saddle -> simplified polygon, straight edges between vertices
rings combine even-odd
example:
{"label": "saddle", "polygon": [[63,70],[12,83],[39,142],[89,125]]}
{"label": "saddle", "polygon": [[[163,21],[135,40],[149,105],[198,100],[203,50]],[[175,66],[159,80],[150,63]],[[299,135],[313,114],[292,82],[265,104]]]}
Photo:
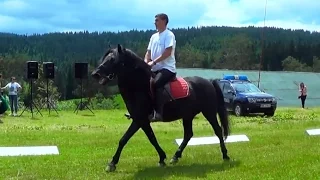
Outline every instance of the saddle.
{"label": "saddle", "polygon": [[[172,79],[167,83],[165,85],[163,89],[162,95],[167,96],[169,96],[170,101],[172,101],[188,97],[189,95],[190,97],[190,88],[188,83],[184,78],[180,77],[175,77]],[[150,89],[151,95],[154,99],[155,95],[154,93],[153,95],[153,82],[152,84],[153,78],[151,78],[150,81]]]}

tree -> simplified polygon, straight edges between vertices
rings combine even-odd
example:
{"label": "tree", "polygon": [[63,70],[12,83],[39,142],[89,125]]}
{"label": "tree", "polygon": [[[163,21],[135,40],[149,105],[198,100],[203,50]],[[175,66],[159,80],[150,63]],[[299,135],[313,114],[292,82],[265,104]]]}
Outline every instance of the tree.
{"label": "tree", "polygon": [[319,58],[315,56],[313,56],[313,68],[312,66],[313,72],[320,72],[320,58]]}
{"label": "tree", "polygon": [[257,61],[255,59],[255,49],[252,41],[247,35],[243,34],[239,34],[234,36],[221,39],[220,42],[221,46],[220,50],[216,53],[216,61],[214,62],[215,66],[215,67],[233,69],[245,69],[243,70],[257,69],[258,65]]}
{"label": "tree", "polygon": [[304,63],[300,63],[299,60],[296,59],[290,56],[287,57],[287,58],[282,61],[283,70],[286,71],[300,71],[305,72],[312,71],[312,68],[308,66]]}

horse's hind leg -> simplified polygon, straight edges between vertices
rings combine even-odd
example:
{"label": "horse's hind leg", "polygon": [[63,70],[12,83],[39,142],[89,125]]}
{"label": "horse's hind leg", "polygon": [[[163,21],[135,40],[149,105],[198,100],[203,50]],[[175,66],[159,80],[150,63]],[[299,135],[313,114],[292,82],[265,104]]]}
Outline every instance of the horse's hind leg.
{"label": "horse's hind leg", "polygon": [[175,154],[172,158],[170,162],[172,164],[176,164],[178,161],[182,156],[183,151],[192,137],[193,136],[193,132],[192,123],[194,117],[195,117],[194,115],[189,117],[183,118],[184,136],[183,140],[178,149],[175,153]]}
{"label": "horse's hind leg", "polygon": [[[203,111],[202,112],[205,117],[209,122],[214,130],[214,131],[216,135],[219,139],[220,143],[220,147],[223,157],[224,160],[228,160],[231,158],[229,158],[227,149],[225,145],[224,139],[223,138],[222,129],[219,124],[217,118],[216,113],[217,112],[207,108]],[[212,109],[212,106],[211,107]]]}

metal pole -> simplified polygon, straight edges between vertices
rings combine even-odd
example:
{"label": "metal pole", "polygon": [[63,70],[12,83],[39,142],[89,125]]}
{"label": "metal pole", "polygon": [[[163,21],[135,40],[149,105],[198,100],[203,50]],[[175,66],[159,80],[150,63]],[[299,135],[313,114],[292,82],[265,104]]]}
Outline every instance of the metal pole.
{"label": "metal pole", "polygon": [[264,53],[263,54],[264,50],[264,32],[265,26],[266,12],[267,4],[267,0],[266,0],[265,7],[264,21],[264,25],[262,30],[262,34],[261,47],[261,53],[260,60],[259,71],[258,84],[258,88],[260,88],[261,72],[262,65]]}

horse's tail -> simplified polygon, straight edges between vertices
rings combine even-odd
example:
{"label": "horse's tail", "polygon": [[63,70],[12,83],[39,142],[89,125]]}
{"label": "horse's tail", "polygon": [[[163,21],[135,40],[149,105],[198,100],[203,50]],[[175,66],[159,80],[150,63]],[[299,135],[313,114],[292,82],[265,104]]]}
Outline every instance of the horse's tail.
{"label": "horse's tail", "polygon": [[227,111],[225,106],[224,97],[221,89],[217,81],[217,79],[212,79],[211,82],[215,88],[217,95],[218,107],[217,105],[219,118],[223,129],[223,134],[225,138],[225,140],[230,133],[229,120],[229,119]]}

